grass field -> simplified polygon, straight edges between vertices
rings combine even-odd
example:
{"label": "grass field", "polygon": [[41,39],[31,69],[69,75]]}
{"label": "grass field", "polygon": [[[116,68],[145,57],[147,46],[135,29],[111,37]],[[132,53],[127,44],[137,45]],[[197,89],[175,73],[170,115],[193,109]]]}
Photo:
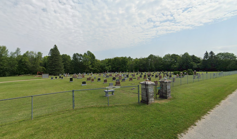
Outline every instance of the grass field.
{"label": "grass field", "polygon": [[[115,95],[109,98],[112,106],[107,107],[107,99],[104,95],[103,89],[101,90],[87,91],[75,93],[76,109],[72,110],[72,103],[71,92],[62,94],[56,94],[53,96],[44,96],[34,98],[35,115],[34,120],[30,120],[31,101],[29,97],[21,100],[8,101],[7,103],[0,102],[0,112],[1,110],[0,120],[6,120],[10,119],[9,122],[23,118],[27,119],[20,121],[6,124],[2,124],[0,130],[0,138],[177,138],[177,135],[185,130],[193,124],[223,99],[237,88],[237,75],[232,75],[223,77],[206,80],[202,80],[187,84],[185,82],[189,77],[182,79],[182,87],[178,83],[171,88],[172,92],[172,99],[167,101],[161,100],[151,105],[137,104],[137,88],[121,88],[115,91]],[[86,79],[76,79],[70,83],[68,78],[61,80],[53,80],[47,79],[26,81],[22,82],[15,82],[0,84],[0,99],[56,92],[76,89],[97,88],[105,87],[109,85],[94,81],[94,83],[87,82],[88,86],[80,86],[81,82]],[[143,80],[139,81],[135,80],[131,82],[127,81],[120,84],[126,86],[136,85]],[[111,77],[107,83],[112,82]],[[5,116],[1,113],[4,111]],[[152,80],[156,80],[154,77]],[[15,119],[15,117],[20,117]]]}

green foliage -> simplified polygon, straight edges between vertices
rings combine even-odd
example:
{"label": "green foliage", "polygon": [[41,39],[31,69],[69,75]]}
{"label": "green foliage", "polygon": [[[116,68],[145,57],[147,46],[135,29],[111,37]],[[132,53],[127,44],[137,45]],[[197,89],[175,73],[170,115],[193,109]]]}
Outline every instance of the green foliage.
{"label": "green foliage", "polygon": [[175,75],[180,74],[180,71],[174,71],[173,74]]}
{"label": "green foliage", "polygon": [[64,54],[60,55],[62,56],[62,60],[64,67],[64,72],[68,73],[72,73],[71,68],[71,57],[68,55]]}
{"label": "green foliage", "polygon": [[110,58],[102,60],[98,60],[92,52],[88,51],[85,54],[75,53],[71,56],[64,54],[60,55],[59,51],[56,45],[50,51],[49,56],[42,57],[43,54],[40,52],[26,51],[22,56],[21,53],[20,48],[18,48],[13,52],[8,53],[6,46],[0,46],[0,76],[7,76],[23,74],[35,74],[39,71],[40,72],[54,74],[58,75],[64,73],[81,73],[88,72],[86,73],[94,72],[92,73],[109,72],[121,72],[125,71],[130,72],[136,71],[145,72],[149,71],[153,72],[158,71],[182,71],[187,69],[207,71],[224,71],[237,70],[237,61],[236,56],[232,53],[224,52],[226,53],[218,53],[217,55],[212,51],[204,53],[203,59],[200,58],[194,55],[189,55],[187,52],[181,55],[173,54],[167,54],[162,57],[151,54],[147,57],[137,58],[134,59],[130,57],[118,57]]}
{"label": "green foliage", "polygon": [[8,60],[8,48],[7,50],[6,46],[0,46],[0,76],[7,76],[8,74],[7,64]]}
{"label": "green foliage", "polygon": [[48,60],[48,70],[49,74],[53,75],[57,75],[62,74],[64,73],[64,69],[62,61],[62,58],[58,49],[56,45],[54,45],[54,47],[50,50]]}
{"label": "green foliage", "polygon": [[192,69],[188,69],[187,71],[188,75],[193,75],[193,70]]}

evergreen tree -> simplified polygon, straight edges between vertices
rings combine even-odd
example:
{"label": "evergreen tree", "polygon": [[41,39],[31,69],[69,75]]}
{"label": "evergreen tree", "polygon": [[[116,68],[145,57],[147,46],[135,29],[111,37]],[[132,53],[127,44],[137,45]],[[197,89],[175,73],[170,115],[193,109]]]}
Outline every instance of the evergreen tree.
{"label": "evergreen tree", "polygon": [[51,49],[50,50],[48,60],[48,70],[49,74],[56,75],[58,75],[64,73],[64,67],[62,62],[62,58],[58,49],[56,45],[53,45],[55,46]]}
{"label": "evergreen tree", "polygon": [[[71,57],[70,56],[66,54],[62,54],[62,60],[64,67],[64,71],[67,73],[72,73],[71,66]],[[77,73],[77,72],[76,71],[76,73]]]}

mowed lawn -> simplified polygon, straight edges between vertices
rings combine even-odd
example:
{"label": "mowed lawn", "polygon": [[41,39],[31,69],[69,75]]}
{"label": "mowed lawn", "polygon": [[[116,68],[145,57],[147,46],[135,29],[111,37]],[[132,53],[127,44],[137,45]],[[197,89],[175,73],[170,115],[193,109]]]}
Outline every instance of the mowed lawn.
{"label": "mowed lawn", "polygon": [[[71,94],[68,94],[68,100],[66,99],[67,95],[59,98],[64,98],[69,102],[65,105],[70,108],[66,110],[61,109],[61,111],[34,117],[34,120],[30,120],[30,105],[27,113],[28,119],[1,125],[0,132],[0,138],[177,138],[178,134],[184,131],[193,124],[228,95],[232,93],[237,87],[237,75],[233,75],[196,82],[172,87],[172,99],[164,102],[160,100],[153,104],[149,105],[141,104],[137,104],[136,89],[120,90],[116,92],[123,92],[124,95],[115,94],[113,97],[120,100],[122,105],[106,106],[106,97],[101,97],[104,95],[103,90],[97,90],[89,96],[84,97],[96,102],[96,103],[92,105],[101,104],[101,106],[89,107],[77,107],[73,111],[71,107]],[[75,80],[71,84],[68,79],[59,80],[41,79],[43,80],[38,80],[23,82],[19,82],[0,84],[0,99],[47,93],[76,89],[105,87],[109,85],[98,82],[91,83],[87,82],[88,86],[81,86],[81,81],[86,79]],[[131,82],[126,81],[122,86],[138,85],[139,81],[135,80]],[[30,104],[30,100],[26,100],[27,104],[26,105]],[[78,96],[78,102],[80,98],[84,96]],[[88,104],[90,103],[80,100],[84,103]],[[64,103],[63,99],[58,102]],[[94,94],[99,94],[96,98]],[[126,101],[122,100],[128,97]],[[110,78],[108,82],[112,82]],[[51,99],[46,97],[45,97],[45,99]]]}

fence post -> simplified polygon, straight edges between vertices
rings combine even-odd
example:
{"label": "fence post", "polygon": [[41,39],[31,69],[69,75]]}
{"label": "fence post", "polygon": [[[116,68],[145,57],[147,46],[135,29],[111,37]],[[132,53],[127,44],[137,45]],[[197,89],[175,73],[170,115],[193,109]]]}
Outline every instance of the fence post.
{"label": "fence post", "polygon": [[74,94],[74,90],[72,90],[72,106],[73,110],[75,107],[75,103]]}
{"label": "fence post", "polygon": [[[108,103],[108,107],[109,105],[109,92],[107,97]],[[108,93],[108,89],[107,87],[107,91]]]}
{"label": "fence post", "polygon": [[139,84],[138,86],[138,103],[140,103],[140,99],[139,88]]}
{"label": "fence post", "polygon": [[31,96],[31,120],[33,120],[33,96]]}

